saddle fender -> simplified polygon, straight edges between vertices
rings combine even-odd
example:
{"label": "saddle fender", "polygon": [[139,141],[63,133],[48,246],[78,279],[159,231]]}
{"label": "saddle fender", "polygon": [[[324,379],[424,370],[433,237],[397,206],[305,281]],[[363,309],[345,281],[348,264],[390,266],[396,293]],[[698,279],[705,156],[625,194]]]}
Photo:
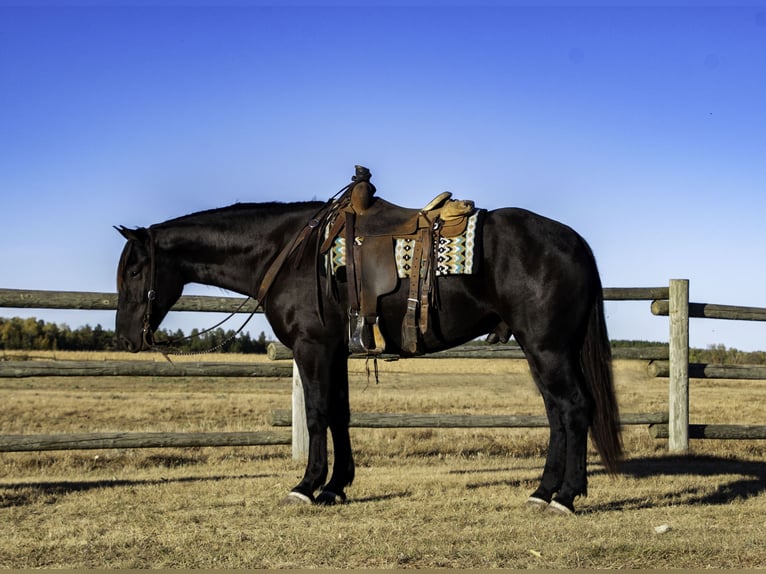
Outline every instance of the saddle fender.
{"label": "saddle fender", "polygon": [[359,248],[361,263],[360,267],[361,275],[361,282],[364,287],[360,294],[360,314],[365,317],[373,317],[377,315],[378,296],[389,294],[396,289],[398,284],[398,278],[395,258],[394,239],[390,236],[370,236],[364,238]]}

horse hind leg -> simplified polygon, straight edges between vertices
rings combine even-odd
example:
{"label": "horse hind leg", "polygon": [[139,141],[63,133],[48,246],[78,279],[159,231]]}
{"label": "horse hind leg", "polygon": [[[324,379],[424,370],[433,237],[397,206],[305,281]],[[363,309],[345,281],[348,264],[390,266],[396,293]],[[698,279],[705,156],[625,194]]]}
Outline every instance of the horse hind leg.
{"label": "horse hind leg", "polygon": [[532,374],[543,396],[550,427],[550,438],[546,462],[538,489],[531,495],[529,502],[531,506],[563,514],[574,513],[574,501],[579,495],[587,496],[587,473],[586,468],[587,436],[592,410],[592,401],[584,390],[584,379],[578,361],[566,355],[548,355],[544,361],[528,354]]}
{"label": "horse hind leg", "polygon": [[532,510],[546,510],[552,501],[553,495],[559,491],[563,483],[565,467],[566,449],[566,434],[556,402],[553,398],[543,393],[546,414],[549,421],[549,441],[545,465],[539,486],[528,498],[527,503]]}

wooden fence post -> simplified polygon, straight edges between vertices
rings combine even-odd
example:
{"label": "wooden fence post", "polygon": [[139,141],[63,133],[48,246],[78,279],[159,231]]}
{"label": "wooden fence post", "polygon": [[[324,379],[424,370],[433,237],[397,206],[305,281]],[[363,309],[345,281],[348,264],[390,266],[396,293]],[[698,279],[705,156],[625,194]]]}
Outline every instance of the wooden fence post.
{"label": "wooden fence post", "polygon": [[293,460],[306,460],[308,456],[308,450],[309,444],[304,395],[301,377],[296,362],[293,360],[292,391],[292,456]]}
{"label": "wooden fence post", "polygon": [[670,452],[682,453],[688,451],[689,445],[689,378],[688,374],[689,366],[689,279],[671,279],[669,287],[669,322],[670,326],[669,351],[669,438],[668,448]]}

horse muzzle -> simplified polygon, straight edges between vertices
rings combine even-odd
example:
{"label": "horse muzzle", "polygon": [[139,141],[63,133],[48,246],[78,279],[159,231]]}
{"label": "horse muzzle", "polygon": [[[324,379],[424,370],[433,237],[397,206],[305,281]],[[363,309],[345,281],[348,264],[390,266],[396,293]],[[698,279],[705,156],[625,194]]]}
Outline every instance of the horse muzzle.
{"label": "horse muzzle", "polygon": [[[132,339],[124,335],[117,334],[115,341],[118,349],[127,351],[133,353],[137,353],[151,346],[146,343],[147,336],[143,333],[141,338],[137,340]],[[153,340],[153,336],[149,335],[149,341]]]}

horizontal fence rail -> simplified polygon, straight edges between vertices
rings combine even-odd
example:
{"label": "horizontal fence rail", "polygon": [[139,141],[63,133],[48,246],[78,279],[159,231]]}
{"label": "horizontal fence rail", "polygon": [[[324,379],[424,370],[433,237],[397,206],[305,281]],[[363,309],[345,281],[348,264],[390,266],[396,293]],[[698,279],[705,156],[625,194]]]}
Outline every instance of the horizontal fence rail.
{"label": "horizontal fence rail", "polygon": [[[498,344],[493,345],[473,344],[462,345],[434,353],[408,358],[410,360],[444,358],[497,359],[524,359],[525,355],[522,349],[514,344]],[[665,360],[669,358],[669,345],[631,346],[612,346],[612,357],[616,359]],[[280,343],[271,342],[267,347],[267,356],[273,360],[285,360],[293,358],[292,351]],[[389,361],[399,360],[399,355],[384,355],[379,358]],[[363,355],[352,355],[351,358],[367,358]]]}
{"label": "horizontal fence rail", "polygon": [[[689,363],[688,372],[690,378],[701,379],[729,379],[762,380],[766,379],[766,366],[760,365],[718,365],[702,363]],[[650,376],[661,377],[668,377],[670,372],[670,365],[669,361],[654,361],[648,367]]]}
{"label": "horizontal fence rail", "polygon": [[[0,307],[15,308],[92,310],[117,310],[117,293],[108,293],[68,291],[26,290],[14,289],[0,289]],[[257,303],[252,300],[241,306],[245,297],[224,297],[183,295],[171,309],[173,311],[231,313],[237,311],[243,313],[253,313],[256,309]]]}
{"label": "horizontal fence rail", "polygon": [[[690,302],[688,306],[690,318],[703,318],[737,320],[766,321],[766,308],[720,305]],[[654,315],[663,316],[669,316],[669,301],[665,300],[654,300],[651,305],[651,311]]]}
{"label": "horizontal fence rail", "polygon": [[154,432],[128,433],[124,432],[104,433],[89,433],[50,435],[10,435],[0,436],[0,452],[11,452],[123,448],[198,447],[291,445],[292,433],[283,431],[263,431],[257,432]]}
{"label": "horizontal fence rail", "polygon": [[[351,413],[349,427],[362,428],[542,428],[550,426],[546,415],[484,415],[462,414],[362,413]],[[658,412],[656,413],[625,413],[620,416],[620,425],[639,425],[668,423],[668,412]],[[271,416],[271,425],[279,427],[292,426],[292,411],[288,409],[274,409]]]}
{"label": "horizontal fence rail", "polygon": [[292,373],[292,365],[281,363],[230,363],[214,362],[196,363],[178,362],[174,363],[136,360],[132,361],[123,361],[109,360],[105,361],[31,360],[29,361],[0,361],[0,378],[19,378],[49,376],[66,377],[110,376],[148,376],[181,377],[203,376],[210,377],[290,377]]}
{"label": "horizontal fence rail", "polygon": [[[12,289],[0,288],[0,307],[11,308],[95,310],[117,310],[117,293]],[[170,310],[174,311],[207,312],[229,313],[233,312],[250,313],[256,310],[258,303],[252,300],[240,308],[244,297],[223,297],[183,295]],[[668,287],[638,288],[603,288],[604,300],[650,300],[668,298]]]}
{"label": "horizontal fence rail", "polygon": [[[698,439],[745,440],[766,439],[766,425],[742,425],[712,424],[690,424],[688,430],[689,438]],[[649,427],[650,437],[657,439],[665,439],[669,438],[669,429],[667,424],[654,424]]]}
{"label": "horizontal fence rail", "polygon": [[669,297],[669,287],[622,287],[618,288],[603,288],[603,296],[604,300],[618,301],[668,299]]}

